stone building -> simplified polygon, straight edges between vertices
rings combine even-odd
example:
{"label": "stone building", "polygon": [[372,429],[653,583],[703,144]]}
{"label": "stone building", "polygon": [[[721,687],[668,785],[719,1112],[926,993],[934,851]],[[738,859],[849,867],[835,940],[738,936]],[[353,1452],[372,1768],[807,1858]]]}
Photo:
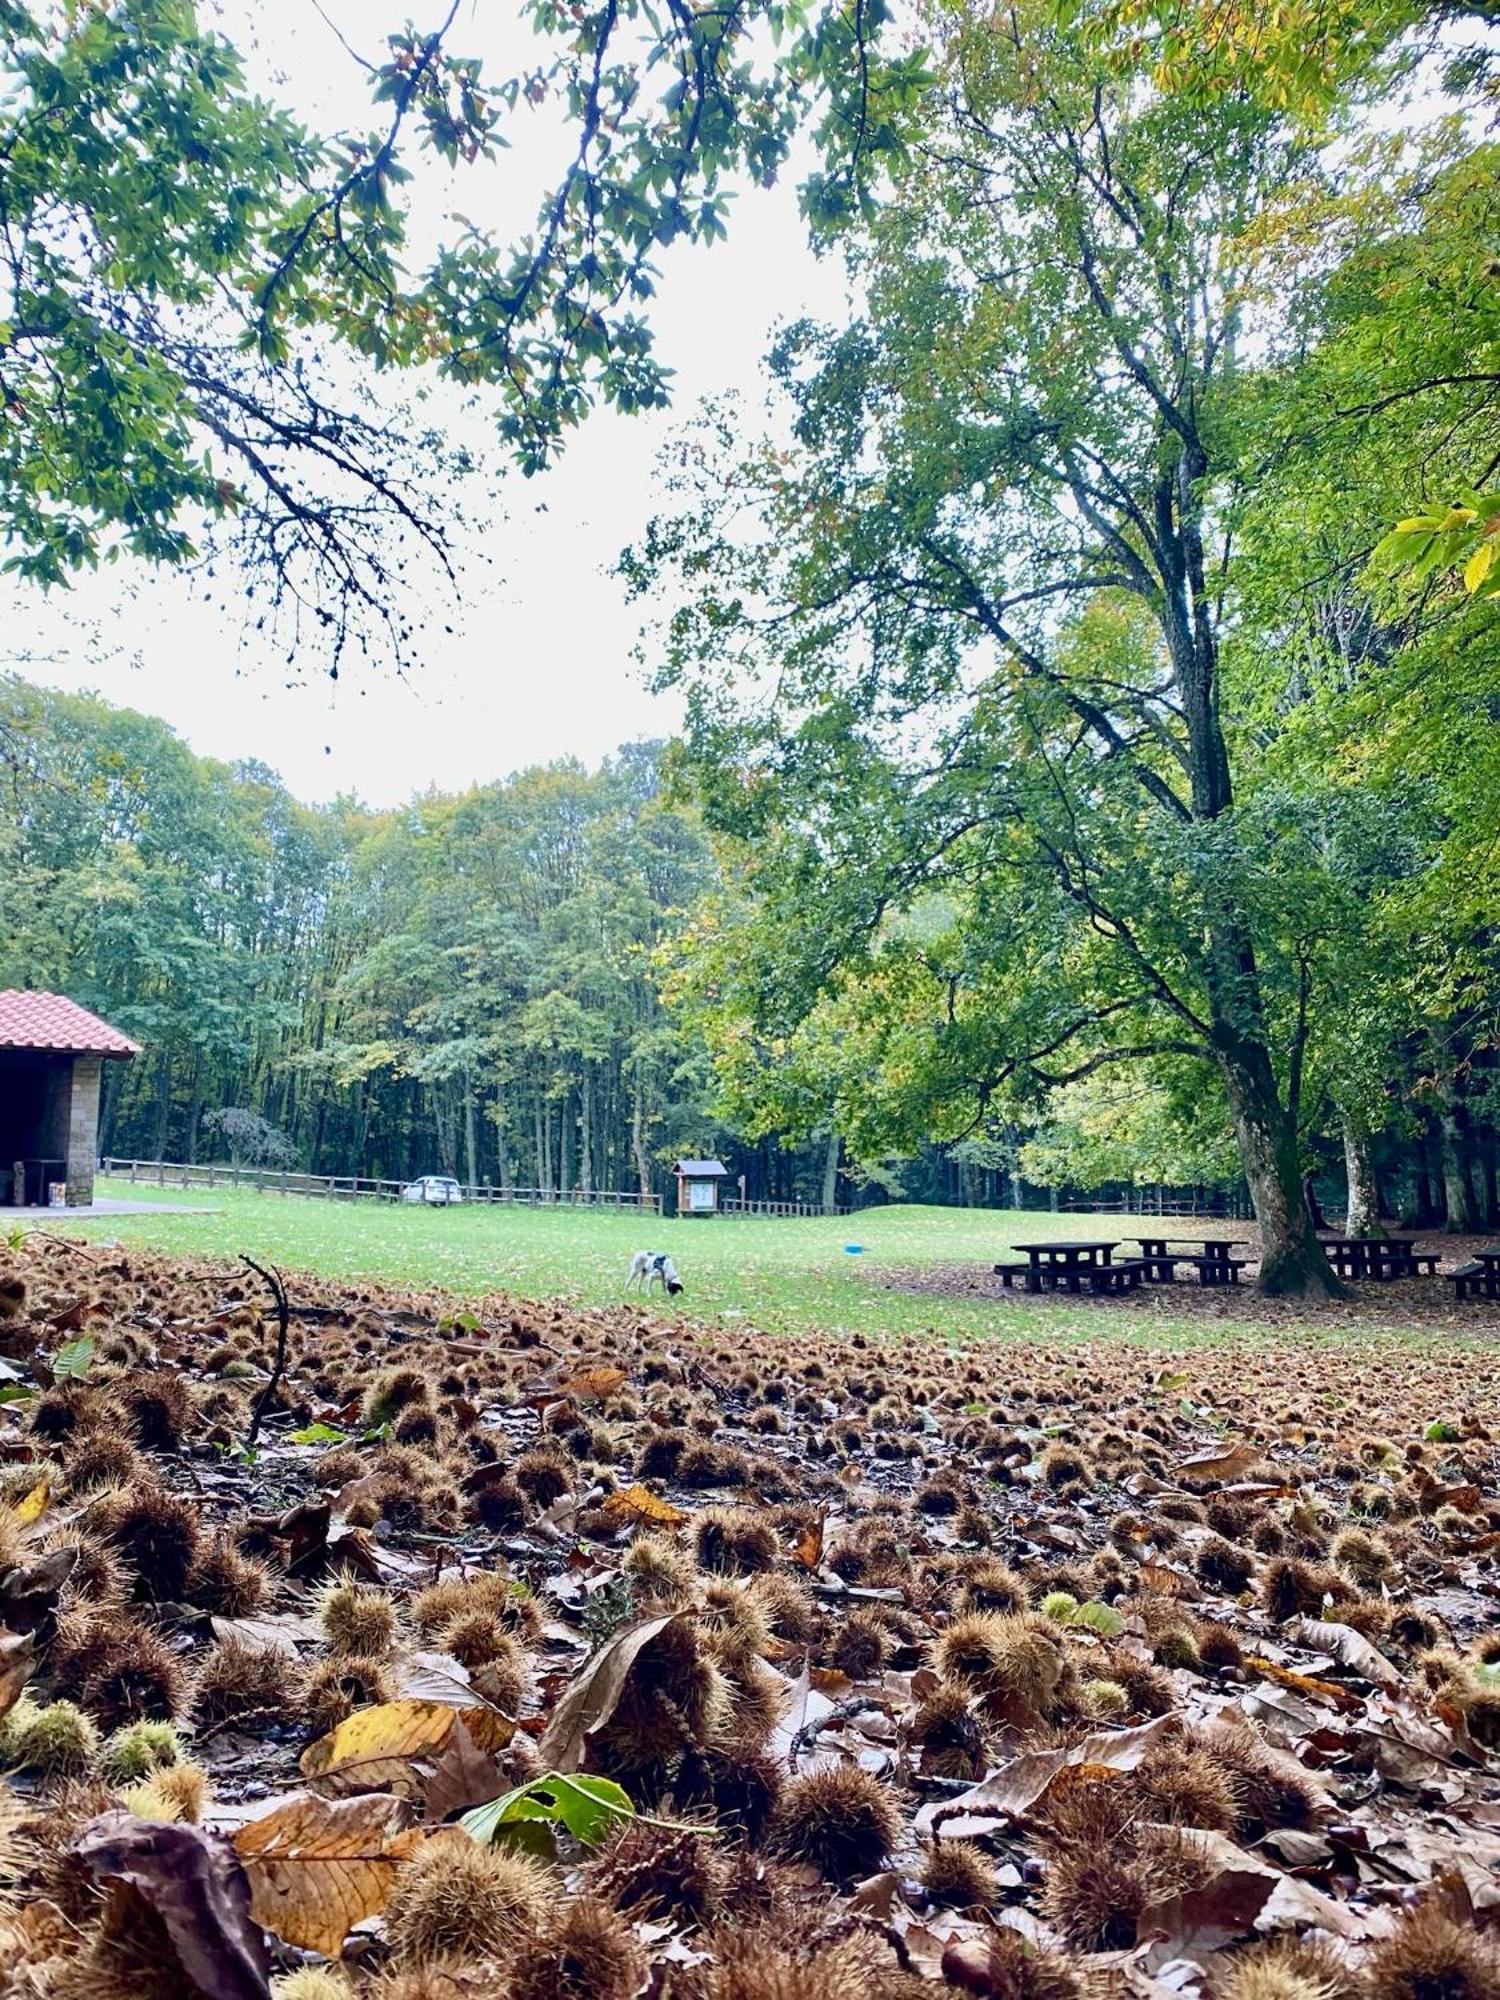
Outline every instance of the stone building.
{"label": "stone building", "polygon": [[79,1005],[60,995],[34,991],[0,990],[0,1206],[46,1206],[53,1186],[65,1185],[67,1206],[87,1206],[92,1202],[98,1138],[102,1068],[104,1061],[129,1059],[139,1052],[137,1044]]}

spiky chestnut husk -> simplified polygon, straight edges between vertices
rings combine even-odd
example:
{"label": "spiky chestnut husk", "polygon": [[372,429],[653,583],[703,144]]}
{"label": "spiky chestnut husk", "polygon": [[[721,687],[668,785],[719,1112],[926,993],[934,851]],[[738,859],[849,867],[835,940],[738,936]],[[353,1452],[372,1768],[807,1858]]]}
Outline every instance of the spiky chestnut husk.
{"label": "spiky chestnut husk", "polygon": [[680,1809],[708,1808],[722,1833],[739,1836],[751,1846],[758,1846],[765,1839],[780,1803],[784,1787],[781,1766],[763,1750],[733,1743],[702,1753],[691,1753],[681,1762],[673,1786],[673,1795]]}
{"label": "spiky chestnut husk", "polygon": [[724,1904],[729,1865],[711,1830],[701,1832],[685,1827],[655,1826],[641,1819],[629,1823],[583,1874],[586,1889],[620,1911],[642,1919],[663,1918],[705,1925],[713,1921]]}
{"label": "spiky chestnut husk", "polygon": [[647,1439],[637,1456],[635,1468],[638,1477],[643,1480],[657,1479],[669,1481],[675,1478],[680,1461],[690,1442],[688,1434],[679,1428],[667,1428],[658,1431]]}
{"label": "spiky chestnut husk", "polygon": [[383,1917],[394,1960],[403,1964],[448,1960],[463,1962],[504,1958],[524,1947],[529,1953],[556,1900],[559,1884],[537,1859],[507,1848],[484,1848],[464,1832],[444,1831],[430,1837],[400,1869]]}
{"label": "spiky chestnut husk", "polygon": [[430,1444],[436,1441],[439,1429],[436,1412],[426,1407],[411,1407],[402,1412],[395,1420],[392,1433],[398,1443],[415,1446]]}
{"label": "spiky chestnut husk", "polygon": [[1021,1725],[1052,1716],[1067,1667],[1058,1641],[1027,1616],[972,1612],[956,1619],[939,1637],[934,1652],[934,1664],[941,1678],[973,1688],[993,1720],[1012,1721]]}
{"label": "spiky chestnut husk", "polygon": [[1201,1620],[1196,1627],[1196,1638],[1200,1658],[1205,1668],[1239,1667],[1243,1660],[1243,1650],[1238,1637],[1231,1628],[1210,1620]]}
{"label": "spiky chestnut husk", "polygon": [[1404,1917],[1394,1931],[1375,1945],[1364,1965],[1364,1986],[1370,2000],[1500,2000],[1500,1948],[1470,1922],[1460,1922],[1436,1901],[1430,1901]]}
{"label": "spiky chestnut husk", "polygon": [[630,1580],[637,1605],[679,1609],[690,1601],[697,1579],[697,1572],[691,1559],[674,1544],[657,1535],[642,1535],[634,1540],[623,1558],[622,1569]]}
{"label": "spiky chestnut husk", "polygon": [[70,1614],[63,1619],[48,1654],[55,1685],[78,1700],[107,1732],[137,1720],[172,1721],[184,1710],[186,1678],[181,1661],[156,1632],[131,1613],[111,1608]]}
{"label": "spiky chestnut husk", "polygon": [[538,1449],[524,1453],[517,1460],[513,1470],[514,1483],[537,1507],[546,1508],[571,1490],[574,1475],[566,1459],[549,1450]]}
{"label": "spiky chestnut husk", "polygon": [[330,1647],[336,1652],[367,1658],[384,1658],[390,1651],[395,1633],[395,1606],[388,1594],[347,1580],[325,1585],[316,1602],[315,1613]]}
{"label": "spiky chestnut husk", "polygon": [[507,2000],[632,2000],[646,1977],[646,1956],[630,1923],[606,1903],[588,1896],[579,1898],[559,1910],[538,1941],[520,1957],[512,1972]]}
{"label": "spiky chestnut husk", "polygon": [[1125,1689],[1116,1681],[1103,1678],[1092,1678],[1079,1683],[1076,1698],[1080,1713],[1090,1720],[1111,1723],[1121,1721],[1129,1713],[1130,1701]]}
{"label": "spiky chestnut husk", "polygon": [[724,1575],[749,1575],[772,1568],[779,1554],[774,1532],[763,1514],[748,1508],[713,1508],[704,1509],[697,1518],[694,1549],[702,1569]]}
{"label": "spiky chestnut husk", "polygon": [[1222,1764],[1189,1744],[1174,1741],[1156,1744],[1142,1760],[1134,1775],[1133,1788],[1144,1803],[1144,1816],[1152,1821],[1228,1833],[1238,1821],[1238,1808],[1235,1789]]}
{"label": "spiky chestnut husk", "polygon": [[399,1412],[413,1406],[427,1406],[431,1399],[430,1384],[418,1369],[406,1366],[399,1366],[384,1371],[376,1378],[366,1394],[363,1411],[363,1421],[367,1429],[376,1428],[392,1422]]}
{"label": "spiky chestnut husk", "polygon": [[1291,1757],[1267,1744],[1247,1722],[1223,1718],[1209,1728],[1191,1733],[1189,1740],[1224,1770],[1239,1805],[1235,1829],[1242,1837],[1256,1837],[1274,1827],[1305,1829],[1315,1826],[1328,1810],[1328,1795],[1319,1781]]}
{"label": "spiky chestnut husk", "polygon": [[1158,1630],[1153,1642],[1153,1658],[1159,1666],[1171,1670],[1201,1671],[1202,1662],[1195,1634],[1186,1624],[1174,1622],[1163,1626]]}
{"label": "spiky chestnut husk", "polygon": [[1395,1573],[1395,1559],[1391,1547],[1381,1535],[1356,1527],[1348,1527],[1335,1536],[1330,1552],[1333,1564],[1363,1591],[1379,1590]]}
{"label": "spiky chestnut husk", "polygon": [[198,1511],[192,1502],[157,1486],[149,1485],[105,1496],[92,1513],[93,1524],[107,1537],[134,1578],[134,1595],[144,1600],[181,1601],[186,1593],[187,1581],[201,1550],[201,1532]]}
{"label": "spiky chestnut husk", "polygon": [[947,1778],[971,1778],[979,1776],[985,1757],[984,1731],[973,1713],[969,1691],[951,1684],[943,1684],[918,1706],[910,1726],[911,1739],[921,1747],[921,1768],[924,1774]]}
{"label": "spiky chestnut husk", "polygon": [[265,1564],[242,1554],[226,1537],[220,1536],[199,1553],[187,1580],[187,1600],[217,1615],[228,1617],[251,1617],[264,1607],[270,1592],[270,1574]]}
{"label": "spiky chestnut husk", "polygon": [[478,1572],[463,1577],[447,1578],[416,1593],[409,1605],[410,1615],[424,1638],[431,1639],[456,1618],[473,1613],[495,1614],[510,1588],[509,1579],[497,1572]]}
{"label": "spiky chestnut husk", "polygon": [[1049,1485],[1055,1488],[1067,1485],[1091,1483],[1091,1468],[1085,1455],[1075,1447],[1059,1442],[1049,1446],[1042,1456],[1040,1463],[1041,1478]]}
{"label": "spiky chestnut husk", "polygon": [[666,1769],[688,1751],[711,1749],[726,1740],[731,1714],[730,1694],[722,1671],[705,1655],[690,1624],[674,1618],[636,1656],[609,1723],[594,1736],[591,1755],[600,1772],[623,1779],[630,1773]]}
{"label": "spiky chestnut husk", "polygon": [[0,1279],[0,1320],[12,1320],[18,1318],[25,1311],[28,1293],[24,1279],[14,1275],[7,1275]]}
{"label": "spiky chestnut husk", "polygon": [[960,1840],[938,1841],[927,1850],[920,1878],[931,1899],[944,1906],[956,1909],[988,1906],[996,1899],[997,1887],[994,1863],[974,1842]]}
{"label": "spiky chestnut husk", "polygon": [[726,1581],[714,1581],[704,1586],[695,1623],[702,1641],[726,1670],[747,1672],[764,1653],[770,1641],[769,1627],[761,1607],[746,1588]]}
{"label": "spiky chestnut husk", "polygon": [[1086,1987],[1063,1953],[1030,1947],[1014,1930],[1000,1929],[983,1938],[961,1942],[945,1951],[942,1962],[943,1977],[948,1986],[993,2000],[1082,2000]]}
{"label": "spiky chestnut husk", "polygon": [[1212,1588],[1229,1595],[1238,1595],[1247,1588],[1255,1572],[1255,1557],[1249,1550],[1216,1534],[1211,1536],[1200,1545],[1194,1559],[1194,1571],[1198,1578]]}
{"label": "spiky chestnut husk", "polygon": [[30,1430],[33,1437],[52,1444],[97,1432],[105,1409],[104,1399],[98,1389],[83,1384],[66,1382],[47,1391],[32,1404]]}
{"label": "spiky chestnut husk", "polygon": [[1280,1556],[1268,1564],[1261,1582],[1261,1599],[1269,1615],[1280,1623],[1299,1616],[1323,1617],[1326,1600],[1345,1601],[1352,1593],[1349,1585],[1333,1571],[1301,1558]]}
{"label": "spiky chestnut husk", "polygon": [[1170,1713],[1175,1705],[1173,1685],[1162,1669],[1116,1648],[1106,1657],[1105,1670],[1107,1677],[1125,1690],[1131,1713],[1155,1718]]}
{"label": "spiky chestnut husk", "polygon": [[303,1696],[307,1727],[321,1735],[336,1726],[357,1708],[392,1700],[395,1686],[383,1660],[340,1652],[316,1663],[306,1674]]}
{"label": "spiky chestnut husk", "polygon": [[830,1642],[827,1657],[833,1666],[856,1681],[870,1679],[880,1672],[889,1651],[889,1636],[885,1628],[869,1611],[852,1612]]}
{"label": "spiky chestnut husk", "polygon": [[352,1990],[343,1976],[330,1968],[302,1967],[272,1980],[271,1991],[274,2000],[351,2000]]}
{"label": "spiky chestnut husk", "polygon": [[106,1892],[103,1915],[81,1952],[64,1963],[57,1978],[47,1988],[51,2000],[158,2000],[162,1994],[180,1992],[183,1984],[182,1963],[163,1921],[139,1893],[124,1883],[114,1882]]}
{"label": "spiky chestnut husk", "polygon": [[30,1770],[49,1777],[77,1777],[89,1770],[99,1749],[99,1734],[94,1722],[73,1703],[65,1700],[40,1705],[23,1696],[0,1725],[0,1759],[16,1768]]}
{"label": "spiky chestnut husk", "polygon": [[142,1448],[149,1452],[167,1452],[179,1450],[191,1431],[197,1413],[191,1388],[181,1375],[162,1369],[132,1371],[110,1384],[109,1395],[124,1413],[129,1428]]}
{"label": "spiky chestnut husk", "polygon": [[174,1765],[182,1759],[182,1745],[176,1729],[169,1721],[137,1721],[115,1731],[103,1745],[99,1759],[100,1774],[115,1783],[132,1783],[146,1778],[160,1767]]}
{"label": "spiky chestnut husk", "polygon": [[125,1435],[108,1429],[84,1433],[67,1449],[64,1462],[64,1473],[69,1491],[79,1495],[101,1491],[110,1487],[130,1488],[148,1479],[147,1462]]}
{"label": "spiky chestnut husk", "polygon": [[1222,2000],[1356,2000],[1361,1990],[1356,1975],[1329,1948],[1310,1939],[1282,1937],[1257,1943],[1235,1957],[1222,1983],[1215,1982]]}
{"label": "spiky chestnut husk", "polygon": [[778,1848],[789,1857],[810,1862],[832,1881],[849,1882],[875,1872],[886,1858],[899,1835],[900,1818],[889,1792],[875,1777],[854,1764],[817,1771],[792,1780],[785,1790],[777,1816],[775,1837]]}
{"label": "spiky chestnut husk", "polygon": [[1125,1950],[1137,1944],[1139,1917],[1151,1904],[1187,1889],[1202,1872],[1183,1854],[1168,1831],[1147,1829],[1134,1853],[1127,1839],[1117,1837],[1113,1847],[1083,1843],[1061,1847],[1050,1860],[1042,1895],[1043,1911],[1070,1943],[1085,1950]]}
{"label": "spiky chestnut husk", "polygon": [[295,1663],[280,1653],[250,1646],[233,1637],[220,1640],[205,1654],[193,1680],[193,1708],[198,1719],[205,1722],[263,1713],[284,1718],[300,1714],[303,1689],[302,1677]]}
{"label": "spiky chestnut husk", "polygon": [[769,1573],[756,1576],[747,1587],[747,1593],[760,1608],[775,1636],[794,1644],[814,1642],[823,1628],[823,1618],[806,1590],[792,1577]]}

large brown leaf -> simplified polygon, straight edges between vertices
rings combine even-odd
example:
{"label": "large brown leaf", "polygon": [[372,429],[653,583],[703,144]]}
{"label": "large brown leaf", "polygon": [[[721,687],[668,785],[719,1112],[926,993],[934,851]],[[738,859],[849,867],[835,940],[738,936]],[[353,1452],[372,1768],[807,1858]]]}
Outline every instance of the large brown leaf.
{"label": "large brown leaf", "polygon": [[1177,1727],[1174,1717],[1161,1717],[1132,1729],[1090,1735],[1068,1748],[1024,1753],[965,1792],[950,1800],[929,1802],[916,1814],[915,1831],[920,1835],[973,1838],[990,1831],[998,1821],[1023,1816],[1042,1800],[1063,1772],[1085,1767],[1117,1773],[1133,1770],[1157,1741]]}
{"label": "large brown leaf", "polygon": [[398,1867],[424,1838],[399,1798],[377,1795],[330,1801],[304,1793],[290,1795],[274,1811],[239,1830],[232,1842],[249,1879],[254,1920],[289,1943],[336,1958],[350,1929],[386,1907]]}
{"label": "large brown leaf", "polygon": [[15,1705],[38,1664],[35,1633],[16,1633],[0,1630],[0,1716],[7,1714]]}
{"label": "large brown leaf", "polygon": [[1341,1623],[1303,1618],[1292,1628],[1291,1635],[1298,1644],[1329,1653],[1342,1665],[1378,1686],[1397,1689],[1404,1685],[1401,1673],[1368,1639],[1351,1627]]}
{"label": "large brown leaf", "polygon": [[685,1613],[677,1612],[622,1628],[597,1652],[563,1694],[536,1751],[542,1768],[564,1773],[581,1769],[589,1736],[606,1725],[612,1716],[637,1658],[667,1628],[682,1621]]}
{"label": "large brown leaf", "polygon": [[1175,1464],[1172,1469],[1176,1478],[1202,1481],[1238,1479],[1264,1461],[1264,1453],[1260,1447],[1246,1443],[1240,1443],[1214,1451],[1196,1455]]}
{"label": "large brown leaf", "polygon": [[1206,1873],[1201,1885],[1145,1909],[1138,1922],[1138,1935],[1163,1937],[1178,1957],[1214,1951],[1254,1932],[1315,1927],[1346,1937],[1363,1937],[1366,1926],[1343,1905],[1259,1857],[1246,1852],[1223,1834],[1184,1828],[1178,1836],[1184,1848],[1202,1864]]}
{"label": "large brown leaf", "polygon": [[125,1812],[110,1812],[91,1822],[75,1840],[73,1851],[95,1879],[128,1883],[161,1918],[187,1978],[206,2000],[268,2000],[271,1990],[265,1941],[251,1911],[251,1893],[246,1874],[228,1841],[197,1826],[146,1821]]}

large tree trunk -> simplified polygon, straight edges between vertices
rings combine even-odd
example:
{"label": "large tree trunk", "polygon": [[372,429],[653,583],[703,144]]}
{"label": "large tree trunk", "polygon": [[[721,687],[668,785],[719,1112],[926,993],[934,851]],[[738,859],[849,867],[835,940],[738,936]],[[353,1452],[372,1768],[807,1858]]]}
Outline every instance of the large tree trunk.
{"label": "large tree trunk", "polygon": [[837,1205],[837,1183],[842,1139],[835,1128],[828,1134],[825,1152],[822,1181],[822,1210],[825,1215],[835,1214]]}
{"label": "large tree trunk", "polygon": [[1481,1226],[1467,1156],[1467,1137],[1458,1103],[1449,1097],[1443,1104],[1440,1119],[1443,1185],[1446,1207],[1445,1229],[1452,1233],[1475,1233]]}
{"label": "large tree trunk", "polygon": [[1358,1119],[1346,1112],[1341,1114],[1348,1190],[1345,1230],[1347,1236],[1374,1236],[1382,1234],[1380,1191],[1375,1163],[1373,1138]]}
{"label": "large tree trunk", "polygon": [[1245,1174],[1263,1239],[1258,1289],[1269,1294],[1342,1296],[1344,1289],[1334,1274],[1316,1237],[1304,1194],[1294,1126],[1281,1103],[1268,1053],[1262,1043],[1224,1031],[1219,1038],[1217,1053]]}

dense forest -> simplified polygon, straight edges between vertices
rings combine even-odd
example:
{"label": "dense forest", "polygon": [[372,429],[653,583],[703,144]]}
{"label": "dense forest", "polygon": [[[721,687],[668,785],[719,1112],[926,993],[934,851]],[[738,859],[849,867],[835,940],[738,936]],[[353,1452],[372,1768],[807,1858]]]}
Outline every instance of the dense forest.
{"label": "dense forest", "polygon": [[349,801],[312,809],[292,799],[271,770],[198,759],[165,725],[91,699],[56,695],[7,681],[0,699],[5,805],[0,815],[0,984],[65,990],[142,1041],[142,1059],[110,1070],[101,1147],[121,1155],[186,1160],[225,1156],[214,1113],[250,1111],[273,1130],[249,1133],[256,1154],[285,1136],[287,1158],[310,1170],[394,1177],[428,1171],[539,1189],[660,1188],[672,1154],[724,1147],[754,1196],[813,1197],[824,1156],[738,1141],[713,1115],[707,1057],[666,1015],[658,997],[655,952],[716,877],[713,853],[696,815],[664,796],[660,745],[631,745],[594,775],[571,762],[529,771],[458,797],[424,796],[398,812],[374,812]]}
{"label": "dense forest", "polygon": [[[985,1124],[915,1120],[910,1059],[943,1025],[934,979],[951,944],[952,909],[929,899],[923,924],[890,927],[909,982],[898,992],[885,967],[844,992],[842,1024],[826,1008],[782,1037],[764,1035],[740,1012],[725,940],[743,945],[753,906],[751,856],[710,831],[674,779],[665,745],[631,744],[594,774],[566,761],[451,796],[430,793],[395,811],[299,804],[267,768],[200,759],[161,721],[11,679],[0,685],[0,984],[65,990],[141,1040],[142,1059],[110,1069],[100,1148],[128,1158],[245,1159],[395,1179],[433,1170],[504,1188],[667,1191],[676,1154],[717,1151],[752,1198],[830,1203],[895,1196],[1002,1204],[1166,1187],[1232,1200],[1243,1185],[1224,1107],[1199,1072],[1166,1066],[1127,1079],[1111,1068],[1043,1091]],[[1373,1088],[1380,1110],[1357,1166],[1391,1213],[1468,1228],[1496,1219],[1495,1070],[1479,1012],[1449,1023],[1449,1042],[1413,1029]],[[1301,1148],[1331,1211],[1343,1206],[1346,1126],[1327,1073],[1310,1079]],[[933,1106],[929,1077],[914,1102]]]}

